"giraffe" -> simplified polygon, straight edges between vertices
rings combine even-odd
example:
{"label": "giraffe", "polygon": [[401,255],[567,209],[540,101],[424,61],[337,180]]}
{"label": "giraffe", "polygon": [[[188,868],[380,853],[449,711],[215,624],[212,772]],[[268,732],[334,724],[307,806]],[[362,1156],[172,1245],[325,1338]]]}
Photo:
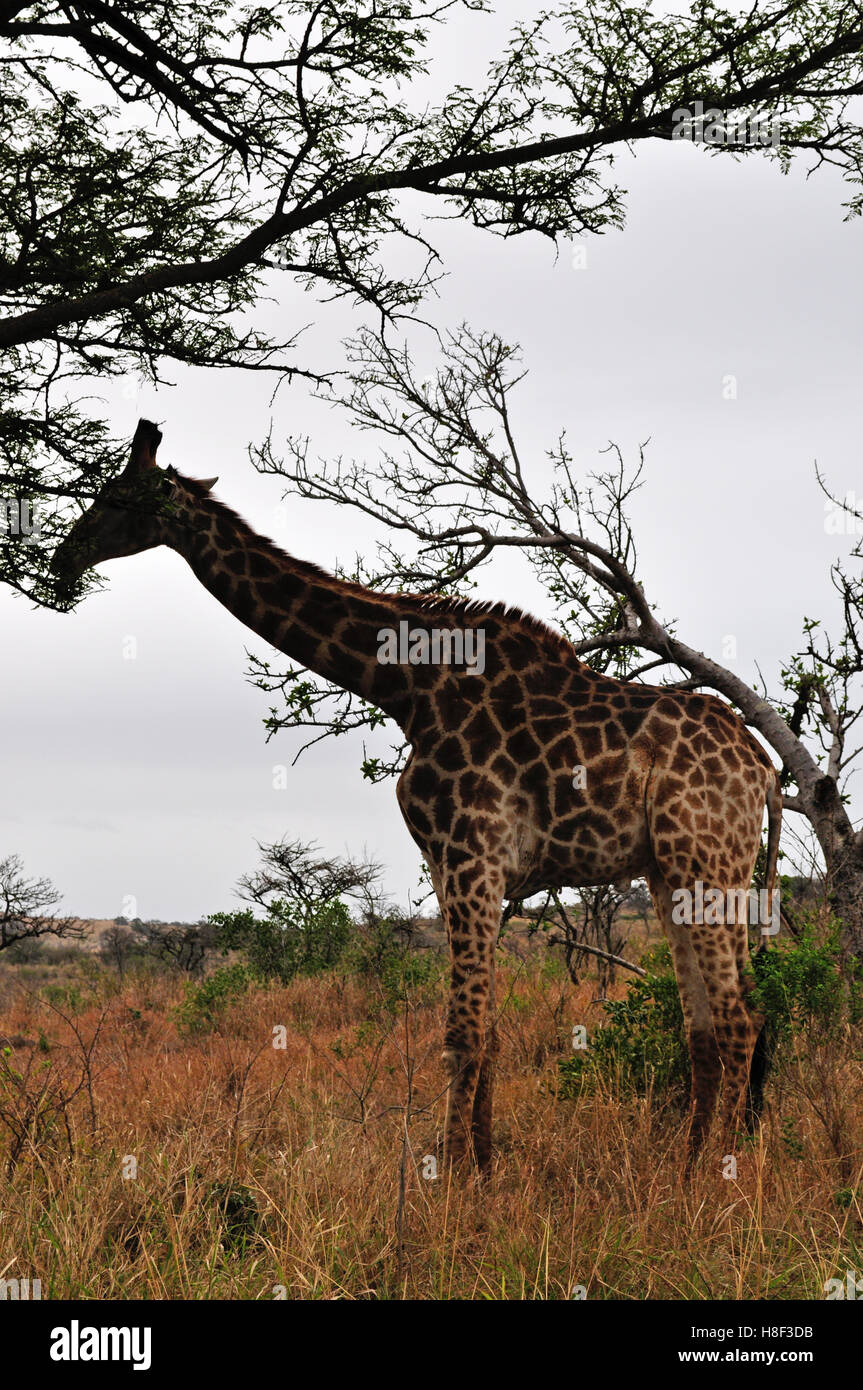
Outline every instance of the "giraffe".
{"label": "giraffe", "polygon": [[[715,695],[617,681],[584,665],[569,642],[538,619],[500,604],[368,590],[285,553],[211,495],[216,479],[194,480],[155,462],[161,433],[152,422],[140,420],[126,470],[106,484],[58,548],[51,563],[62,587],[96,564],[165,544],[181,554],[202,584],[245,625],[302,665],[377,706],[400,726],[411,751],[396,787],[401,812],[428,865],[450,945],[451,973],[443,1056],[448,1078],[444,1152],[447,1162],[473,1161],[484,1174],[492,1164],[491,1124],[496,1053],[494,958],[503,902],[547,890],[647,878],[656,910],[668,938],[687,1030],[692,1072],[687,1162],[704,1144],[722,1090],[723,1131],[733,1134],[746,1094],[761,1019],[747,1003],[748,918],[741,899],[750,888],[766,802],[768,813],[767,879],[771,910],[781,816],[779,777],[766,753],[737,716]],[[700,886],[733,902],[724,921],[675,908]]]}

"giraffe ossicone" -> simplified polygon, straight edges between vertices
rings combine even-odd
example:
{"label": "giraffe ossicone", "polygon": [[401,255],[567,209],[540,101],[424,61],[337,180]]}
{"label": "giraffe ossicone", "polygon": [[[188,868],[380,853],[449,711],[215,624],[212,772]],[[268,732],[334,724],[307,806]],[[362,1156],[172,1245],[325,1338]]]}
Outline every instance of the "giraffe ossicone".
{"label": "giraffe ossicone", "polygon": [[[444,1147],[450,1162],[469,1155],[486,1171],[492,1162],[491,1126],[495,1055],[494,955],[503,901],[550,889],[646,879],[669,942],[682,1001],[692,1064],[691,1151],[704,1141],[724,1078],[724,1129],[734,1130],[746,1098],[753,1053],[762,1023],[747,1004],[748,929],[745,910],[718,923],[680,920],[673,906],[698,884],[737,899],[750,888],[766,803],[768,811],[767,884],[772,903],[781,816],[779,777],[768,755],[730,708],[715,696],[618,681],[587,668],[568,641],[537,619],[499,604],[368,590],[285,553],[210,495],[214,479],[197,481],[155,464],[161,431],[141,420],[125,472],[105,486],[54,555],[57,576],[73,578],[94,564],[166,544],[182,555],[202,584],[244,624],[296,661],[380,708],[401,727],[411,751],[396,788],[402,814],[429,867],[449,940],[452,967],[443,1057],[450,1075]],[[462,634],[462,655],[482,649],[483,661],[381,661],[379,633],[404,631],[444,629]]]}

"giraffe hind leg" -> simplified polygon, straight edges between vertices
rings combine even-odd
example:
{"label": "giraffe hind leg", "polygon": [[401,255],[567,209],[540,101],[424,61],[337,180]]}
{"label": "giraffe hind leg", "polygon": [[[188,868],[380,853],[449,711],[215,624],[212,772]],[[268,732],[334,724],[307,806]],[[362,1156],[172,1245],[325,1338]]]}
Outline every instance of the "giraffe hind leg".
{"label": "giraffe hind leg", "polygon": [[444,1150],[446,1163],[453,1164],[468,1156],[485,1172],[491,1164],[491,1130],[494,1066],[496,1042],[494,1027],[494,952],[500,924],[502,892],[488,883],[485,865],[477,864],[442,876],[442,907],[450,944],[452,967],[445,1037],[444,1061],[450,1076],[447,1098]]}
{"label": "giraffe hind leg", "polygon": [[[744,1113],[749,1092],[752,1061],[762,1022],[748,1007],[745,965],[748,955],[748,928],[745,914],[731,910],[728,921],[681,923],[676,930],[685,934],[703,984],[713,1026],[713,1034],[722,1069],[722,1127],[725,1144],[732,1144]],[[705,900],[710,887],[719,885],[705,873],[694,872],[690,883],[672,880],[673,888],[684,887],[692,892],[692,885],[700,879],[705,885]],[[746,894],[739,882],[721,888],[724,902],[729,902],[728,891]],[[696,1070],[704,1071],[704,1059],[697,1064],[693,1054],[693,1086]],[[704,1137],[697,1129],[692,1139],[697,1143]]]}
{"label": "giraffe hind leg", "polygon": [[722,1075],[722,1063],[714,1029],[712,1010],[687,926],[675,923],[673,918],[671,892],[661,874],[656,869],[648,876],[655,909],[668,941],[681,1000],[691,1065],[690,1118],[688,1157],[690,1164],[703,1145],[713,1118]]}

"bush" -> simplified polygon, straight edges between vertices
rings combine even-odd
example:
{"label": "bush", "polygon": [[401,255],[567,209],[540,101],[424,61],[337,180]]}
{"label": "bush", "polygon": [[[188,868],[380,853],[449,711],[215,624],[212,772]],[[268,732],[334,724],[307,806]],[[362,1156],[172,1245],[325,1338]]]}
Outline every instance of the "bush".
{"label": "bush", "polygon": [[200,1033],[212,1030],[218,1023],[226,1008],[248,990],[254,976],[245,964],[237,963],[218,969],[200,984],[186,983],[183,1000],[175,1012],[181,1032]]}
{"label": "bush", "polygon": [[826,936],[819,941],[811,924],[805,924],[797,938],[755,955],[752,960],[753,984],[750,999],[752,1006],[764,1014],[775,1043],[795,1032],[816,1032],[822,1040],[863,1017],[863,988],[861,982],[843,974],[838,924],[831,924]]}
{"label": "bush", "polygon": [[572,1099],[601,1085],[611,1086],[623,1094],[643,1095],[652,1090],[682,1103],[686,1101],[690,1076],[690,1064],[678,987],[672,970],[668,945],[663,943],[645,956],[642,963],[649,973],[629,983],[626,998],[619,1001],[603,1001],[603,1011],[608,1021],[593,1033],[587,1048],[559,1062],[560,1079],[558,1093],[563,1099]]}
{"label": "bush", "polygon": [[38,938],[23,937],[7,947],[4,953],[4,963],[13,964],[41,964],[45,962],[47,953],[44,941]]}
{"label": "bush", "polygon": [[69,984],[47,984],[43,990],[43,996],[50,1005],[58,1010],[75,1014],[83,1011],[91,1001],[86,998],[79,985],[71,983]]}
{"label": "bush", "polygon": [[[690,1065],[680,1001],[667,944],[663,943],[642,960],[649,974],[629,983],[626,999],[602,1004],[607,1022],[592,1035],[587,1049],[560,1062],[559,1096],[571,1099],[601,1083],[616,1088],[618,1093],[642,1095],[651,1089],[673,1100],[684,1100],[689,1088]],[[750,1007],[764,1014],[771,1053],[794,1033],[814,1034],[822,1041],[863,1018],[863,984],[843,976],[837,927],[832,927],[827,937],[817,941],[813,928],[807,927],[799,937],[755,954],[750,961]]]}
{"label": "bush", "polygon": [[430,950],[416,951],[398,934],[405,920],[398,916],[377,917],[355,929],[352,939],[343,956],[342,965],[349,972],[380,983],[386,1006],[392,1008],[420,996],[422,1001],[433,992],[442,975],[442,963],[437,952]]}
{"label": "bush", "polygon": [[224,952],[234,949],[242,951],[251,969],[265,979],[287,983],[298,975],[311,975],[331,969],[338,963],[351,936],[352,925],[348,909],[338,899],[310,910],[280,897],[267,904],[265,918],[256,918],[250,909],[232,913],[218,913],[207,919],[215,927],[218,944]]}

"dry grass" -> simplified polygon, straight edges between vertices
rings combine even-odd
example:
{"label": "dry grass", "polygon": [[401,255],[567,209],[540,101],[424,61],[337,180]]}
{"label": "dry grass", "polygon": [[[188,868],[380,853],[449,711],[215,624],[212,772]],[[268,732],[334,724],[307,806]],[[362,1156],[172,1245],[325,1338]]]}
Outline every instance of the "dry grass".
{"label": "dry grass", "polygon": [[[489,1182],[423,1177],[440,1138],[444,1080],[439,1060],[444,1008],[443,981],[410,1009],[388,1013],[374,987],[329,975],[251,992],[228,1010],[218,1032],[195,1037],[179,1033],[174,1011],[183,987],[164,977],[117,982],[91,968],[81,987],[86,997],[58,1015],[38,993],[21,992],[24,967],[4,968],[0,1030],[11,1050],[0,1092],[0,1207],[0,1276],[40,1278],[44,1296],[94,1299],[449,1298],[567,1298],[581,1285],[589,1298],[821,1298],[826,1280],[861,1267],[861,1208],[856,1193],[863,1151],[838,1156],[802,1087],[786,1085],[769,1109],[761,1137],[739,1153],[737,1179],[723,1179],[720,1153],[710,1153],[688,1184],[682,1180],[680,1118],[656,1105],[611,1095],[564,1102],[555,1097],[556,1059],[567,1052],[573,1023],[598,1021],[589,982],[577,989],[536,962],[521,967],[509,960],[501,965],[502,1039],[496,1110],[497,1165]],[[8,1118],[28,1101],[30,1130],[16,1157]],[[861,1134],[859,1107],[848,1101],[843,1121],[850,1133]],[[285,1049],[272,1047],[272,1029],[284,1024]],[[137,1160],[137,1177],[123,1178],[127,1155]]]}

